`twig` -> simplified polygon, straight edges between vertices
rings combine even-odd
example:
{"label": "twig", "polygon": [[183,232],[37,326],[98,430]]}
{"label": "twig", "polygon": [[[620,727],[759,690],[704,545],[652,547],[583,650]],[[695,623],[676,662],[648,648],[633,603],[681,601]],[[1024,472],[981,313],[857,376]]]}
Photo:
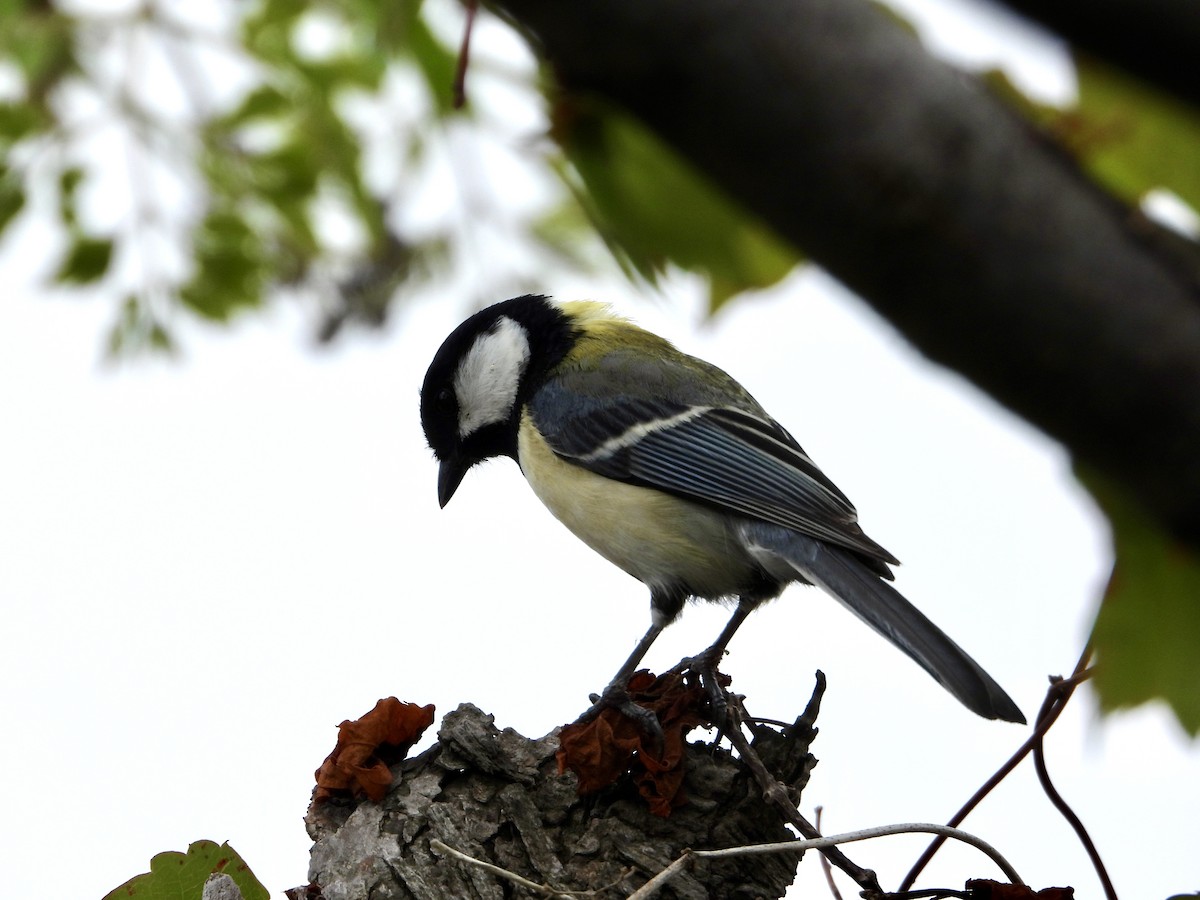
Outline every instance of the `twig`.
{"label": "twig", "polygon": [[[822,854],[819,859],[822,870],[834,900],[843,900],[832,873],[832,869],[826,856]],[[820,831],[823,807],[817,806],[815,809],[815,827]]]}
{"label": "twig", "polygon": [[[743,718],[749,718],[740,699],[735,697],[728,710],[731,725],[727,737],[738,752],[741,758],[751,771],[768,801],[774,804],[786,820],[796,828],[804,838],[814,840],[822,837],[817,829],[800,814],[789,798],[786,790],[768,771],[757,753],[746,739],[741,729]],[[876,874],[871,870],[863,868],[852,862],[835,845],[825,845],[821,850],[831,863],[846,872],[865,892],[882,893]]]}
{"label": "twig", "polygon": [[647,900],[657,894],[660,889],[680,871],[689,866],[693,858],[697,855],[695,851],[686,849],[674,861],[644,884],[639,889],[629,896],[626,900]]}
{"label": "twig", "polygon": [[809,839],[742,846],[716,850],[687,850],[667,867],[630,896],[628,900],[648,900],[669,880],[696,858],[713,859],[790,852],[802,852],[809,849],[826,850],[837,845],[898,834],[919,833],[931,833],[958,840],[976,847],[991,858],[1013,884],[1023,884],[1022,880],[1010,863],[992,846],[975,835],[947,826],[928,823],[903,823],[894,825],[872,827],[842,834]]}
{"label": "twig", "polygon": [[453,108],[457,110],[465,108],[467,101],[465,83],[466,74],[469,63],[470,42],[478,7],[478,0],[465,0],[466,16],[463,29],[463,33],[456,65],[452,90]]}
{"label": "twig", "polygon": [[1045,761],[1044,743],[1040,738],[1033,751],[1033,760],[1039,781],[1049,800],[1072,827],[1088,855],[1096,872],[1108,900],[1117,900],[1117,893],[1105,866],[1094,843],[1082,821],[1061,795],[1051,781]]}
{"label": "twig", "polygon": [[[1003,765],[990,777],[949,821],[947,825],[956,826],[1039,744],[1061,714],[1077,685],[1091,675],[1087,667],[1092,651],[1090,642],[1084,649],[1070,678],[1053,680],[1036,720],[1033,733]],[[926,849],[903,880],[897,891],[902,892],[910,889],[919,875],[945,841],[944,837],[938,836]]]}
{"label": "twig", "polygon": [[581,895],[577,892],[564,892],[529,880],[515,873],[480,859],[473,857],[446,844],[439,839],[435,838],[430,840],[429,844],[432,849],[472,866],[531,890],[540,895],[555,898],[572,898]]}

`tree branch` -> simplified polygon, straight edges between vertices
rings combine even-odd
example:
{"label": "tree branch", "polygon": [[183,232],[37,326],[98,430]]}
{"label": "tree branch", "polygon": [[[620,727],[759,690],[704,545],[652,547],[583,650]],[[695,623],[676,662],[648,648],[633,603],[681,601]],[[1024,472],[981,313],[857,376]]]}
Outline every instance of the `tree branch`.
{"label": "tree branch", "polygon": [[1007,406],[1065,444],[1076,457],[1125,489],[1176,535],[1200,545],[1200,268],[1168,249],[1160,230],[1092,185],[1069,159],[974,80],[930,57],[915,39],[867,0],[575,0],[498,0],[498,5],[531,36],[567,91],[596,92],[621,103],[742,203],[872,304],[930,358],[960,372]]}

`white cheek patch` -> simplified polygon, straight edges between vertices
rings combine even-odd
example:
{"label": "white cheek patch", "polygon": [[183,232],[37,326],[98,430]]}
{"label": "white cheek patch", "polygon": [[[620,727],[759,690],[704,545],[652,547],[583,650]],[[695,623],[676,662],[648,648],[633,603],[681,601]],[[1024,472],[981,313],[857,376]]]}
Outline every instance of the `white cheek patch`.
{"label": "white cheek patch", "polygon": [[530,349],[526,330],[510,317],[500,317],[490,331],[481,334],[460,361],[454,379],[454,386],[459,408],[458,431],[462,439],[484,426],[505,420],[511,415],[521,378],[528,362]]}

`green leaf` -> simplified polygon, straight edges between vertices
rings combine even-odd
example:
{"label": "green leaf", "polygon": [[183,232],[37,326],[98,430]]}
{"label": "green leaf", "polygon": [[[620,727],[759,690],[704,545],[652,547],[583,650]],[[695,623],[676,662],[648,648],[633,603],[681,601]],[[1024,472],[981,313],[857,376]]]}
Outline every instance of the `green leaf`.
{"label": "green leaf", "polygon": [[1200,111],[1094,59],[1076,55],[1079,97],[1073,130],[1066,133],[1067,140],[1096,177],[1117,194],[1134,203],[1152,188],[1167,188],[1175,193],[1193,208],[1200,211]]}
{"label": "green leaf", "polygon": [[120,313],[109,332],[107,343],[107,352],[110,359],[115,359],[135,353],[148,351],[169,354],[174,353],[176,348],[170,334],[156,317],[149,304],[142,295],[128,294],[122,304]]}
{"label": "green leaf", "polygon": [[79,19],[56,11],[50,3],[23,3],[15,10],[10,3],[0,10],[0,57],[18,67],[24,77],[24,96],[36,107],[43,109],[51,93],[65,77],[77,71],[78,65],[74,55]]}
{"label": "green leaf", "polygon": [[61,283],[76,284],[85,284],[94,282],[103,277],[108,270],[111,261],[114,245],[112,239],[91,237],[81,234],[75,234],[63,260],[55,276],[55,280]]}
{"label": "green leaf", "polygon": [[1092,474],[1083,479],[1109,518],[1113,533],[1115,563],[1092,634],[1098,658],[1095,686],[1104,712],[1134,706],[1156,699],[1166,700],[1187,732],[1195,737],[1200,731],[1200,621],[1200,558],[1165,532],[1120,491]]}
{"label": "green leaf", "polygon": [[708,276],[712,309],[743,290],[766,287],[784,278],[800,260],[800,255],[755,217],[740,207],[632,117],[597,102],[587,102],[560,113],[556,134],[574,170],[564,175],[616,257],[652,282],[668,263]]}
{"label": "green leaf", "polygon": [[235,850],[226,843],[219,845],[211,841],[204,840],[191,843],[186,853],[171,851],[157,854],[151,859],[150,872],[134,877],[105,896],[102,900],[200,900],[205,882],[211,874],[221,873],[229,875],[241,891],[244,900],[269,900],[269,893],[254,876],[250,869]]}
{"label": "green leaf", "polygon": [[438,114],[443,117],[455,112],[453,90],[456,66],[456,56],[435,37],[423,20],[416,18],[409,24],[408,47],[429,90]]}
{"label": "green leaf", "polygon": [[9,172],[0,170],[0,235],[19,214],[24,207],[26,200],[26,195],[23,185],[10,176]]}
{"label": "green leaf", "polygon": [[260,237],[249,227],[241,216],[229,211],[213,211],[205,219],[195,234],[194,253],[197,268],[194,277],[180,289],[180,299],[187,306],[207,318],[218,321],[228,320],[236,310],[261,305],[268,276],[268,267]]}
{"label": "green leaf", "polygon": [[78,189],[84,178],[84,172],[80,167],[68,166],[59,173],[59,211],[61,221],[69,227],[75,227],[77,223],[77,205]]}
{"label": "green leaf", "polygon": [[0,139],[7,143],[13,143],[31,134],[48,126],[50,118],[46,109],[27,102],[9,101],[11,102],[0,102]]}
{"label": "green leaf", "polygon": [[372,90],[377,89],[385,69],[384,61],[380,58],[368,53],[356,56],[340,55],[326,60],[297,62],[293,64],[296,69],[319,94],[329,96],[343,89],[357,87]]}
{"label": "green leaf", "polygon": [[408,49],[410,30],[418,20],[422,0],[395,0],[395,2],[381,3],[376,0],[358,0],[353,15],[354,20],[362,22],[366,25],[378,51],[388,55],[396,55]]}
{"label": "green leaf", "polygon": [[315,191],[320,171],[311,146],[305,144],[303,136],[297,135],[293,141],[269,152],[245,158],[245,162],[254,182],[254,188],[265,198],[277,204],[285,205],[311,196]]}
{"label": "green leaf", "polygon": [[231,128],[249,123],[280,118],[292,112],[292,103],[283,91],[273,85],[264,84],[251,91],[234,110],[225,116],[225,124]]}

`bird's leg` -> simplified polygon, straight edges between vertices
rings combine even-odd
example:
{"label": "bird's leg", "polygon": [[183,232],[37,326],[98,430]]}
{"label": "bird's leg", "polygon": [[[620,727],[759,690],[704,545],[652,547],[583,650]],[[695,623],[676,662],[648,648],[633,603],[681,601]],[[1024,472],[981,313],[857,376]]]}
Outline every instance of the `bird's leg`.
{"label": "bird's leg", "polygon": [[629,717],[639,722],[648,733],[659,738],[663,735],[655,713],[636,704],[630,699],[627,690],[629,680],[663,629],[663,625],[654,623],[640,640],[628,658],[601,694],[590,696],[593,705],[577,719],[577,723],[592,722],[605,708],[616,708]]}
{"label": "bird's leg", "polygon": [[713,721],[722,729],[726,721],[728,703],[725,692],[717,679],[717,668],[726,650],[728,644],[740,626],[757,605],[743,598],[739,602],[732,616],[713,644],[699,654],[687,660],[683,667],[690,668],[699,673],[702,683],[708,692],[713,714]]}

